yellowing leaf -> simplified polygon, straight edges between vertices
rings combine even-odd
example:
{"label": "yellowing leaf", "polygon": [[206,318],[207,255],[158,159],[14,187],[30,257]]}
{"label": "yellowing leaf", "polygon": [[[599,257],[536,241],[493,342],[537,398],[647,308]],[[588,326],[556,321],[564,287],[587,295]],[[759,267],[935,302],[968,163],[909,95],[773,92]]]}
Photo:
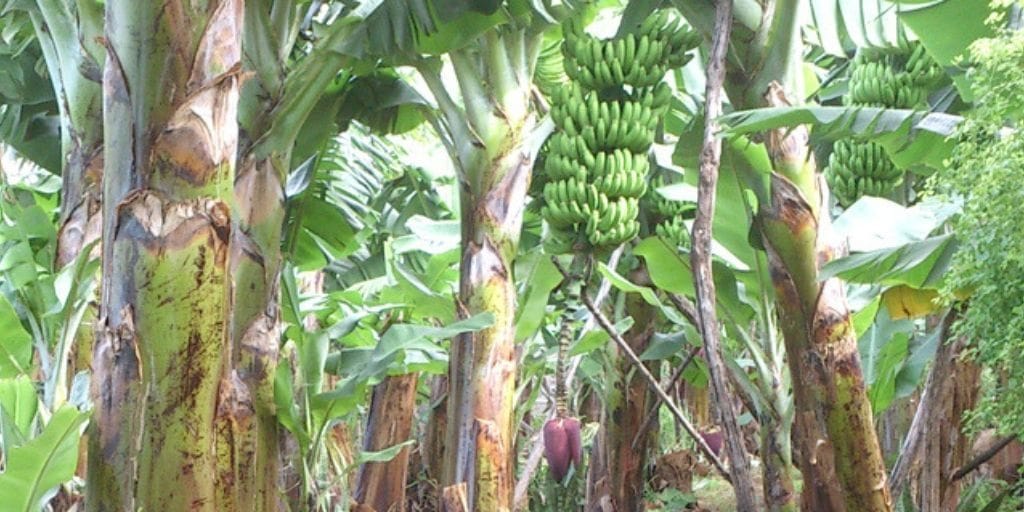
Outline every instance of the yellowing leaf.
{"label": "yellowing leaf", "polygon": [[900,285],[888,289],[882,295],[882,302],[888,311],[891,318],[895,320],[918,318],[938,311],[940,307],[936,300],[938,296],[938,291],[931,289],[922,289],[914,288],[904,285]]}

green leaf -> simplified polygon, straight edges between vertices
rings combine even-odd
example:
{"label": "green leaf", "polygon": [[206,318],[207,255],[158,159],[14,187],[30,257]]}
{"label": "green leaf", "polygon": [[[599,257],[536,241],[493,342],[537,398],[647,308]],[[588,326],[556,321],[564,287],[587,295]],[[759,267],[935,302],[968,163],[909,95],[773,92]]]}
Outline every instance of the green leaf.
{"label": "green leaf", "polygon": [[431,104],[400,76],[391,69],[384,71],[378,71],[371,75],[359,76],[346,85],[346,92],[338,110],[336,121],[339,126],[345,127],[353,120],[357,120],[377,133],[398,134],[407,132],[415,128],[425,121],[424,112],[432,108]]}
{"label": "green leaf", "polygon": [[661,301],[653,289],[648,287],[636,285],[610,268],[604,263],[600,263],[598,269],[600,274],[606,278],[613,287],[627,293],[639,293],[644,300],[650,305],[658,307],[666,317],[675,323],[681,325],[688,323],[674,308],[666,307]]}
{"label": "green leaf", "polygon": [[[587,332],[575,343],[570,347],[569,352],[570,356],[574,356],[583,354],[587,354],[600,349],[608,343],[611,337],[604,329],[596,328]],[[620,320],[614,324],[614,329],[621,336],[633,326],[634,322],[631,317],[627,317]]]}
{"label": "green leaf", "polygon": [[655,286],[668,292],[693,297],[695,292],[689,261],[682,258],[676,249],[670,247],[659,237],[655,236],[644,239],[634,248],[633,253],[638,256],[643,257],[649,274]]}
{"label": "green leaf", "polygon": [[[394,324],[383,334],[379,343],[373,348],[343,350],[340,357],[329,363],[329,371],[351,369],[352,373],[333,390],[318,394],[312,397],[314,413],[323,421],[328,421],[350,413],[363,401],[363,395],[367,387],[375,384],[389,374],[401,374],[419,371],[437,374],[444,372],[448,364],[447,353],[435,340],[453,337],[463,333],[479,331],[493,324],[493,314],[483,313],[442,327],[408,324]],[[356,361],[346,361],[350,357]]]}
{"label": "green leaf", "polygon": [[438,55],[461,48],[474,40],[483,32],[508,19],[502,10],[492,12],[489,8],[478,9],[474,2],[447,0],[433,2],[426,0],[384,0],[379,7],[362,22],[355,35],[347,41],[341,51],[346,54],[359,58],[383,58],[394,62],[405,63],[420,54]]}
{"label": "green leaf", "polygon": [[[18,429],[15,435],[22,438],[29,433],[32,422],[35,418],[38,406],[38,398],[34,384],[27,376],[22,375],[16,378],[8,378],[0,379],[0,410],[12,421],[12,425]],[[17,445],[14,443],[10,443],[8,437],[11,433],[7,432],[5,427],[0,446],[7,447]]]}
{"label": "green leaf", "polygon": [[8,450],[5,470],[0,476],[0,503],[4,503],[4,510],[14,512],[37,512],[43,505],[42,500],[57,486],[71,479],[74,475],[78,458],[78,444],[84,425],[88,419],[88,415],[71,406],[64,406],[55,412],[40,435],[21,446]]}
{"label": "green leaf", "polygon": [[415,444],[415,440],[411,439],[379,451],[361,451],[356,458],[352,465],[354,468],[366,463],[377,462],[387,462],[392,460],[400,453],[402,449]]}
{"label": "green leaf", "polygon": [[639,355],[640,359],[646,361],[667,359],[682,352],[685,347],[692,346],[693,340],[697,340],[698,344],[700,339],[695,330],[692,326],[684,326],[683,330],[678,331],[671,333],[655,333],[645,350]]}
{"label": "green leaf", "polygon": [[274,398],[278,421],[298,439],[301,446],[309,444],[309,437],[305,430],[303,422],[299,420],[299,412],[294,393],[293,378],[290,366],[286,364],[277,365],[274,383]]}
{"label": "green leaf", "polygon": [[[659,237],[650,237],[640,242],[634,249],[634,254],[644,258],[650,278],[659,289],[693,298],[695,294],[689,259],[667,244]],[[713,263],[713,278],[716,289],[716,301],[719,307],[727,309],[729,315],[738,322],[744,322],[752,317],[754,311],[740,297],[737,281],[739,272],[735,272],[728,266],[716,260]]]}
{"label": "green leaf", "polygon": [[[516,342],[522,342],[534,335],[543,323],[547,310],[548,301],[551,293],[562,281],[563,277],[548,257],[539,251],[533,253],[534,262],[524,274],[516,274],[526,276],[524,280],[527,284],[520,300],[521,305],[517,310],[518,317],[516,321]],[[525,258],[520,257],[517,265]]]}
{"label": "green leaf", "polygon": [[935,169],[943,169],[945,160],[952,154],[953,141],[948,139],[963,118],[949,114],[866,107],[832,107],[810,106],[806,107],[776,107],[740,111],[723,116],[720,120],[727,128],[727,136],[743,135],[781,128],[790,128],[802,125],[814,125],[814,136],[832,140],[855,138],[874,141],[882,145],[896,164],[902,168],[913,169],[920,164]]}
{"label": "green leaf", "polygon": [[892,321],[884,310],[880,310],[873,325],[858,341],[858,346],[865,383],[868,387],[868,394],[875,413],[885,409],[895,396],[897,374],[902,368],[907,358],[910,336],[914,328],[913,322],[906,320]]}
{"label": "green leaf", "polygon": [[854,2],[845,0],[811,0],[810,5],[819,44],[830,54],[842,57],[847,57],[843,41],[849,40],[857,47],[876,46],[896,46],[898,42],[898,21],[895,9],[885,0],[862,0]]}
{"label": "green leaf", "polygon": [[341,209],[324,200],[317,198],[307,198],[302,207],[302,216],[303,234],[300,234],[300,239],[305,235],[311,239],[317,248],[331,261],[340,259],[350,254],[358,248],[357,233]]}
{"label": "green leaf", "polygon": [[32,355],[32,343],[31,336],[23,329],[18,316],[12,306],[3,295],[0,295],[0,378],[11,377],[26,374],[31,368],[30,364]]}
{"label": "green leaf", "polygon": [[951,203],[935,197],[929,197],[910,207],[904,206],[887,199],[869,196],[864,196],[844,211],[833,223],[833,232],[836,237],[846,243],[850,252],[865,252],[898,246],[911,242],[922,241],[961,209],[959,204]]}
{"label": "green leaf", "polygon": [[873,324],[881,303],[881,299],[876,296],[868,305],[852,315],[852,322],[856,334],[858,338],[864,335]]}
{"label": "green leaf", "polygon": [[908,348],[908,354],[902,367],[896,375],[895,398],[901,398],[909,396],[917,389],[928,363],[933,360],[942,338],[942,328],[941,323],[924,336],[916,335],[911,339]]}
{"label": "green leaf", "polygon": [[[933,1],[917,6],[909,6],[910,2],[903,0],[899,15],[900,19],[914,31],[930,55],[941,65],[948,68],[956,65],[961,57],[965,57],[969,47],[975,40],[995,36],[994,27],[986,22],[993,11],[992,2],[981,0],[943,0]],[[957,88],[965,101],[973,101],[973,95],[968,81],[962,74],[953,78]]]}
{"label": "green leaf", "polygon": [[413,251],[421,251],[431,254],[441,254],[458,248],[461,240],[461,228],[458,220],[434,220],[421,215],[413,215],[406,223],[406,227],[411,231],[410,235],[403,236],[396,239],[393,246],[396,254],[401,254]]}
{"label": "green leaf", "polygon": [[823,267],[819,275],[819,280],[823,281],[833,277],[839,277],[849,282],[891,286],[904,285],[915,288],[938,288],[945,276],[956,248],[955,240],[951,234],[947,234],[891,248],[849,255],[829,262]]}

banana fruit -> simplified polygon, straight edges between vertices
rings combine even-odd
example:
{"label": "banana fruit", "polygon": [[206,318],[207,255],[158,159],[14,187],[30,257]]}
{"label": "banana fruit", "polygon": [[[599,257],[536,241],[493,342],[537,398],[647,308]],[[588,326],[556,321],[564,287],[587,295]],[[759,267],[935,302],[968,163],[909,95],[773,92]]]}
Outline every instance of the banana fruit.
{"label": "banana fruit", "polygon": [[[846,105],[904,109],[927,109],[929,94],[944,77],[944,71],[919,42],[902,40],[898,48],[883,49],[869,48],[859,50],[852,62],[847,94],[844,99]],[[875,143],[843,140],[835,143],[824,174],[833,194],[842,206],[847,206],[863,196],[887,196],[900,184],[904,172],[894,164],[882,146]]]}
{"label": "banana fruit", "polygon": [[[615,247],[637,236],[640,231],[640,200],[647,193],[650,168],[648,154],[660,122],[671,106],[674,90],[662,80],[668,70],[682,66],[692,58],[690,50],[700,45],[701,36],[663,11],[658,11],[622,37],[604,40],[589,35],[578,22],[570,20],[563,25],[564,40],[559,49],[566,79],[544,93],[551,98],[550,115],[557,129],[543,147],[541,171],[543,205],[540,211],[551,231],[548,250],[559,252],[587,248],[601,250]],[[556,82],[554,72],[545,68],[545,81]]]}

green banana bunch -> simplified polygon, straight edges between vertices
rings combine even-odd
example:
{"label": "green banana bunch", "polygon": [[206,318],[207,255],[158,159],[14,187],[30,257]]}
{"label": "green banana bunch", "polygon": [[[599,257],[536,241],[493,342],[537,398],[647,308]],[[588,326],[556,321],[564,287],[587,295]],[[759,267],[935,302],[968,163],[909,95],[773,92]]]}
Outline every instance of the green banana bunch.
{"label": "green banana bunch", "polygon": [[940,65],[928,54],[924,46],[918,40],[912,44],[913,48],[906,60],[904,67],[905,72],[909,74],[914,85],[923,89],[929,89],[935,87],[942,79],[944,75],[944,71]]}
{"label": "green banana bunch", "polygon": [[861,142],[845,140],[836,142],[824,173],[829,186],[841,205],[847,206],[864,195],[877,196],[886,196],[902,181],[902,172],[891,160],[881,145],[873,142]]}
{"label": "green banana bunch", "polygon": [[548,98],[552,98],[556,96],[568,80],[564,67],[564,59],[558,43],[554,43],[543,46],[538,56],[534,77],[534,82],[542,94]]}
{"label": "green banana bunch", "polygon": [[656,225],[655,230],[656,235],[672,246],[677,246],[688,247],[690,242],[690,234],[684,221],[681,217],[676,216],[665,220]]}
{"label": "green banana bunch", "polygon": [[551,116],[556,129],[543,148],[541,213],[551,230],[548,250],[559,252],[588,247],[597,249],[613,247],[628,241],[640,232],[639,205],[648,188],[647,177],[650,167],[647,153],[653,142],[658,125],[672,103],[673,91],[662,79],[669,69],[683,65],[692,57],[686,54],[700,43],[700,36],[662,10],[640,24],[633,32],[622,37],[604,40],[592,37],[574,20],[563,25],[564,38],[560,50],[567,82],[559,84],[551,94]]}
{"label": "green banana bunch", "polygon": [[[910,109],[926,107],[930,92],[944,76],[943,70],[931,57],[920,42],[902,38],[897,48],[867,48],[859,50],[852,62],[847,95],[843,100],[847,105]],[[903,173],[891,160],[880,145],[868,142],[840,141],[835,144],[824,173],[833,193],[842,205],[847,206],[864,195],[879,196],[889,195],[901,181]]]}
{"label": "green banana bunch", "polygon": [[667,70],[684,66],[693,56],[688,52],[700,44],[701,36],[678,20],[671,20],[666,11],[660,11],[644,21],[636,31],[618,38],[603,40],[590,36],[574,21],[567,22],[563,29],[565,39],[562,46],[566,74],[587,89],[601,91],[628,85],[636,88],[651,87],[660,84]]}
{"label": "green banana bunch", "polygon": [[909,109],[925,106],[930,90],[943,78],[943,70],[926,51],[923,45],[915,41],[906,44],[902,49],[861,49],[853,60],[849,84],[849,93],[846,99],[848,104]]}

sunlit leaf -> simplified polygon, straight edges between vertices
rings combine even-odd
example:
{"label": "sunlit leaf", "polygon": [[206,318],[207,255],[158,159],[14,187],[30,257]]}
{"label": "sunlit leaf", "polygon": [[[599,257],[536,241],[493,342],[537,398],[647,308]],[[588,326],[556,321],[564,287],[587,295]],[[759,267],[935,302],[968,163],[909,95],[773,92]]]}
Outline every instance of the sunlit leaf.
{"label": "sunlit leaf", "polygon": [[0,295],[0,377],[11,377],[27,373],[30,368],[30,361],[32,354],[31,336],[24,330],[14,309],[4,296]]}
{"label": "sunlit leaf", "polygon": [[0,503],[4,503],[4,510],[14,512],[38,512],[43,505],[42,500],[57,486],[73,478],[79,454],[78,445],[83,428],[89,416],[70,406],[64,406],[54,413],[40,435],[20,447],[12,448],[6,455],[6,469],[0,476]]}
{"label": "sunlit leaf", "polygon": [[942,113],[868,107],[807,106],[803,107],[783,107],[763,108],[737,112],[723,116],[720,121],[727,127],[726,135],[742,135],[780,128],[790,128],[802,125],[814,125],[814,137],[832,140],[855,138],[874,141],[882,145],[896,164],[902,168],[912,168],[922,165],[935,169],[943,169],[945,160],[951,155],[953,142],[947,139],[962,120],[959,116]]}

